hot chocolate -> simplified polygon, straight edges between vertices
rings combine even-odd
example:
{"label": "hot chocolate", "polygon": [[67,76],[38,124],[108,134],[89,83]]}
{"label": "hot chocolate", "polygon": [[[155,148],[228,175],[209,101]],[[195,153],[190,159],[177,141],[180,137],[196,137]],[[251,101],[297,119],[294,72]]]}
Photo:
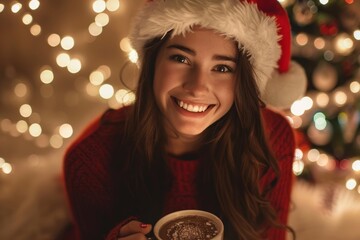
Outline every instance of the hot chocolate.
{"label": "hot chocolate", "polygon": [[170,221],[166,223],[161,227],[159,231],[159,235],[162,240],[206,240],[213,239],[219,232],[216,225],[214,221],[206,217],[195,215],[185,216],[179,217]]}

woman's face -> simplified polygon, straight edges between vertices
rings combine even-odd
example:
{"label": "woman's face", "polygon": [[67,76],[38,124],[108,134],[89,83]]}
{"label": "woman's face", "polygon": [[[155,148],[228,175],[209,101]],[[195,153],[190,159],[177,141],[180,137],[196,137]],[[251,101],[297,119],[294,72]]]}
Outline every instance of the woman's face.
{"label": "woman's face", "polygon": [[195,136],[200,134],[208,127],[227,113],[233,104],[236,77],[235,77],[237,53],[237,48],[235,42],[220,35],[211,30],[196,27],[193,31],[188,33],[184,36],[180,35],[169,39],[162,47],[156,59],[153,90],[157,104],[165,120],[165,126],[168,133],[174,132],[182,136]]}

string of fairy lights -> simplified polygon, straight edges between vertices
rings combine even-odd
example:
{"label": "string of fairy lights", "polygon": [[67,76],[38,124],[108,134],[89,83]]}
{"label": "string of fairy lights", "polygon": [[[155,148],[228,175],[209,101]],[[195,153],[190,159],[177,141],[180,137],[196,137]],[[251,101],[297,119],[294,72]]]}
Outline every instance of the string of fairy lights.
{"label": "string of fairy lights", "polygon": [[[321,145],[321,141],[325,142],[326,136],[331,131],[326,112],[334,108],[339,108],[356,102],[360,93],[360,72],[350,81],[330,91],[336,84],[337,80],[334,76],[331,82],[328,75],[332,69],[326,64],[341,56],[346,56],[359,49],[360,37],[360,29],[354,29],[352,35],[344,32],[338,34],[332,39],[313,36],[303,32],[297,33],[293,36],[293,54],[308,57],[322,55],[324,60],[317,68],[311,79],[317,90],[310,91],[302,98],[293,103],[288,114],[288,118],[294,129],[300,129],[304,126],[310,125],[307,134]],[[17,1],[0,3],[0,13],[11,12],[13,18],[19,19],[28,29],[32,37],[46,36],[46,44],[58,52],[55,58],[56,65],[47,64],[40,68],[38,76],[41,82],[42,95],[45,99],[54,91],[52,85],[56,79],[57,69],[65,69],[70,75],[81,74],[86,63],[72,51],[76,45],[81,43],[76,36],[58,34],[55,29],[43,29],[42,24],[36,21],[34,12],[41,11],[41,0],[31,0],[26,3]],[[30,90],[27,83],[19,81],[12,91],[20,103],[18,107],[19,119],[0,118],[0,132],[10,137],[17,138],[22,135],[26,141],[32,141],[40,148],[61,149],[64,145],[64,141],[74,135],[73,124],[66,122],[47,130],[46,122],[42,121],[41,110],[35,109],[28,97]],[[113,74],[113,70],[110,66],[102,64],[98,66],[85,76],[86,81],[82,85],[82,93],[88,97],[103,101],[110,107],[117,108],[135,101],[135,94],[127,88],[119,88],[107,81]],[[104,29],[110,23],[112,15],[120,11],[123,3],[118,0],[88,0],[94,15],[93,22],[88,23],[87,34],[94,38],[101,38]],[[305,165],[312,164],[330,173],[336,169],[335,159],[329,154],[319,149],[314,148],[305,150],[298,148],[295,154],[293,169],[295,175],[300,176],[303,172]],[[356,157],[341,162],[341,169],[348,172],[344,181],[345,187],[350,190],[356,190],[360,195],[360,157]],[[119,43],[119,47],[128,57],[129,63],[136,63],[138,54],[132,49],[128,38],[124,37]],[[6,175],[12,173],[12,160],[0,155],[0,172]],[[294,0],[279,0],[284,7],[294,4]],[[350,121],[350,115],[344,111],[341,115],[343,121]],[[329,0],[318,0],[318,3],[324,5],[329,4]],[[348,4],[353,4],[354,0],[343,0]],[[38,158],[37,154],[32,154],[29,158]],[[310,6],[309,8],[316,13],[316,7]],[[360,55],[357,60],[360,64]]]}
{"label": "string of fairy lights", "polygon": [[[37,147],[59,149],[63,147],[65,139],[71,138],[73,134],[73,126],[69,123],[64,123],[54,129],[47,131],[52,133],[50,134],[45,133],[43,124],[39,123],[42,118],[39,113],[34,111],[33,107],[30,102],[24,102],[19,107],[20,119],[13,121],[7,118],[0,119],[0,130],[4,133],[11,137],[18,138],[21,134],[27,141],[34,141]],[[55,59],[57,66],[44,65],[39,70],[39,78],[42,84],[47,87],[41,93],[44,98],[50,97],[54,90],[51,86],[55,78],[56,72],[52,69],[57,68],[64,68],[71,74],[76,74],[82,71],[82,61],[78,58],[72,56],[71,51],[77,42],[75,37],[70,35],[62,36],[55,32],[48,34],[46,43],[51,47],[60,51],[57,55]],[[128,104],[134,101],[135,95],[130,91],[126,89],[117,89],[111,84],[105,81],[110,78],[112,73],[110,67],[106,65],[102,65],[92,71],[88,77],[83,92],[89,96],[106,100],[109,106],[115,108]],[[8,4],[0,3],[0,13],[7,11],[13,13],[14,18],[20,18],[23,24],[29,27],[30,34],[35,38],[45,33],[40,23],[37,23],[32,13],[41,9],[41,2],[38,0],[30,0],[27,6],[20,2],[14,1]],[[88,34],[93,37],[100,37],[105,27],[110,23],[110,14],[119,11],[120,7],[120,0],[96,0],[91,3],[92,9],[95,14],[94,21],[88,24]],[[25,100],[31,90],[26,82],[20,82],[15,85],[13,91],[17,98]],[[120,48],[129,55],[129,60],[133,62],[137,62],[137,55],[131,47],[128,38],[123,38],[119,44]],[[13,170],[11,162],[0,155],[0,169],[5,174],[11,174]],[[40,157],[33,153],[29,158],[36,159]]]}

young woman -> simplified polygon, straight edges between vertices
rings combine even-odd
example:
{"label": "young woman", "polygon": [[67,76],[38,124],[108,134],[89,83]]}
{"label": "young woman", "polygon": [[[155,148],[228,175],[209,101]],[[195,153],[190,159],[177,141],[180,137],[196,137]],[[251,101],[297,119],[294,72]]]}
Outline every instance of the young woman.
{"label": "young woman", "polygon": [[152,225],[165,214],[182,209],[202,209],[213,213],[221,218],[225,226],[225,239],[285,239],[292,181],[292,163],[295,146],[292,129],[282,115],[267,108],[266,104],[279,105],[289,104],[304,92],[306,79],[301,77],[302,71],[295,63],[290,64],[290,30],[286,14],[277,1],[197,0],[155,0],[147,3],[135,19],[131,37],[133,45],[139,55],[140,76],[134,105],[116,110],[109,110],[87,128],[82,135],[67,151],[64,164],[64,177],[74,221],[77,239],[147,239],[152,233]]}

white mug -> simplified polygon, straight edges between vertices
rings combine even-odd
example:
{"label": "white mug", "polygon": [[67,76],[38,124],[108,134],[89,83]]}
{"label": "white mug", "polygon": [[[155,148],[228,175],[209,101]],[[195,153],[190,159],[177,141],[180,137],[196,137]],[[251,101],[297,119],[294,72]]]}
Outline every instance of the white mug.
{"label": "white mug", "polygon": [[160,240],[164,240],[159,235],[161,227],[166,223],[170,221],[174,220],[178,218],[182,218],[188,216],[198,216],[205,217],[209,219],[214,223],[216,227],[218,232],[217,235],[210,239],[208,240],[223,240],[224,231],[224,227],[222,222],[218,217],[213,214],[209,212],[198,210],[180,210],[182,211],[177,211],[169,214],[165,216],[158,220],[154,227],[154,233],[157,239]]}

